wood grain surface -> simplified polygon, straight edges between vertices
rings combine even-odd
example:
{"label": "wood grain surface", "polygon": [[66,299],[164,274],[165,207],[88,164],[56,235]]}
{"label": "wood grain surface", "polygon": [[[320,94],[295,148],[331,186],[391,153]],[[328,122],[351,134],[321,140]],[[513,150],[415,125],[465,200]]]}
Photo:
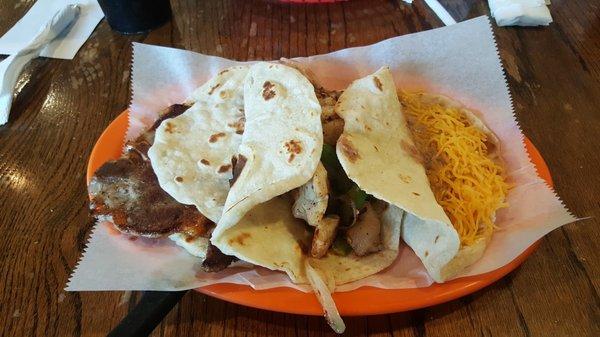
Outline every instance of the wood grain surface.
{"label": "wood grain surface", "polygon": [[[147,35],[125,36],[112,32],[104,19],[73,60],[36,59],[22,75],[8,125],[0,127],[0,336],[104,336],[123,318],[141,296],[137,292],[68,293],[62,290],[84,247],[92,222],[88,215],[84,172],[91,148],[102,131],[128,104],[131,43],[135,41],[175,47],[241,60],[304,56],[373,43],[391,37],[442,26],[422,0],[415,0],[412,6],[400,1],[353,1],[323,5],[294,5],[263,1],[218,1],[172,0],[174,20]],[[600,3],[586,0],[553,0],[551,9],[555,22],[544,28],[494,28],[505,67],[517,114],[526,135],[536,144],[551,169],[558,193],[577,216],[592,218],[566,226],[545,236],[539,249],[522,266],[492,286],[464,298],[430,308],[404,313],[369,317],[347,318],[347,335],[406,336],[600,336],[600,220],[600,158]],[[322,318],[282,314],[246,308],[189,291],[151,336],[316,336],[333,334]],[[458,21],[490,13],[484,0],[440,0]],[[34,4],[32,0],[3,0],[0,6],[0,35],[7,31]]]}

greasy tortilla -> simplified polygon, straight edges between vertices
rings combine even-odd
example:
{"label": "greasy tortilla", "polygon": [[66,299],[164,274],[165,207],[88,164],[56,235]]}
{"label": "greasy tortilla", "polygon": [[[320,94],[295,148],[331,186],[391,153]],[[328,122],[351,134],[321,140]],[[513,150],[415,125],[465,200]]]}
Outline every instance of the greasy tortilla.
{"label": "greasy tortilla", "polygon": [[341,164],[350,179],[366,192],[407,212],[403,222],[402,236],[422,260],[433,279],[437,281],[443,281],[441,270],[457,255],[460,245],[459,236],[431,190],[424,166],[413,142],[396,93],[396,89],[391,73],[386,66],[373,74],[353,82],[340,97],[335,112],[345,120],[344,131],[337,143],[336,151]]}
{"label": "greasy tortilla", "polygon": [[188,100],[194,104],[182,115],[162,122],[156,132],[154,143],[148,152],[154,171],[162,188],[180,203],[194,205],[198,210],[212,221],[219,221],[229,188],[229,181],[232,176],[232,156],[237,153],[244,130],[244,109],[243,84],[249,67],[239,66],[226,69],[197,89]]}

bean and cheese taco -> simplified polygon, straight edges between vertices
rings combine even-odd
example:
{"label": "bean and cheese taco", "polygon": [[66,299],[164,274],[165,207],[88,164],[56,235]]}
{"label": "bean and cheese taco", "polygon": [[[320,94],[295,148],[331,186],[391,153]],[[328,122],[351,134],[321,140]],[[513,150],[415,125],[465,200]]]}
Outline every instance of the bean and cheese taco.
{"label": "bean and cheese taco", "polygon": [[[402,237],[423,262],[429,273],[436,282],[442,282],[454,276],[481,258],[492,236],[495,227],[494,223],[497,210],[508,205],[505,201],[509,186],[506,181],[505,171],[500,155],[500,146],[498,138],[477,116],[474,112],[445,96],[422,93],[408,93],[400,92],[399,94],[414,142],[418,150],[430,184],[438,204],[444,209],[452,225],[452,236],[446,235],[448,227],[443,226],[425,227],[419,220],[408,217],[403,227]],[[449,242],[440,241],[441,236],[451,238]]]}

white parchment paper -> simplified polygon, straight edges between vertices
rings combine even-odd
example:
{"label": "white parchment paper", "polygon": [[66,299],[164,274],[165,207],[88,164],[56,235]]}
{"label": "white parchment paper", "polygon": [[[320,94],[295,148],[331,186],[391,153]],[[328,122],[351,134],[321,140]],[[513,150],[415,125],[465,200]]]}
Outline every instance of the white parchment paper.
{"label": "white parchment paper", "polygon": [[[451,26],[390,39],[370,46],[345,49],[330,54],[295,59],[308,65],[321,84],[332,89],[343,89],[353,80],[374,72],[383,65],[390,66],[397,86],[406,91],[421,90],[449,95],[480,113],[486,123],[499,137],[511,181],[515,186],[508,195],[509,208],[501,210],[497,216],[497,230],[483,258],[465,271],[461,276],[480,274],[496,269],[510,262],[538,239],[558,227],[576,220],[567,210],[553,191],[538,176],[525,151],[522,134],[515,119],[510,96],[488,18],[480,17]],[[307,291],[309,287],[292,284],[284,274],[260,268],[232,268],[219,273],[203,273],[198,266],[201,262],[167,240],[129,240],[123,235],[115,235],[109,224],[100,224],[95,227],[86,250],[68,285],[67,290],[178,290],[225,282],[249,285],[257,289],[285,286]],[[134,43],[134,50],[130,128],[127,137],[133,138],[156,118],[156,112],[171,104],[183,102],[191,91],[222,69],[238,62],[181,50]],[[411,249],[401,244],[400,254],[392,266],[379,274],[339,287],[336,291],[346,291],[366,285],[384,288],[411,288],[428,286],[432,282],[421,263]]]}

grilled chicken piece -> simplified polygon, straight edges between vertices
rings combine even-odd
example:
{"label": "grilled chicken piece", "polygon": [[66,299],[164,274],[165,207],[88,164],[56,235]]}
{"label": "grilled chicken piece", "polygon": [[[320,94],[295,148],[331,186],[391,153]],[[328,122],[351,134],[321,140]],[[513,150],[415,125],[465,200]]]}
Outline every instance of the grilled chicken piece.
{"label": "grilled chicken piece", "polygon": [[293,207],[293,216],[297,218],[305,220],[310,226],[316,227],[323,217],[327,208],[329,196],[328,195],[329,189],[328,185],[327,172],[324,166],[319,162],[317,168],[313,177],[310,181],[298,188],[294,196],[295,200]]}
{"label": "grilled chicken piece", "polygon": [[293,213],[294,217],[305,220],[311,226],[316,227],[312,240],[311,251],[311,256],[316,258],[324,256],[329,248],[335,237],[336,232],[340,219],[337,215],[333,215],[324,217],[328,205],[329,195],[328,197],[329,190],[327,172],[324,166],[319,162],[313,178],[303,186],[299,187],[294,196],[296,200],[293,206]]}
{"label": "grilled chicken piece", "polygon": [[337,215],[329,215],[322,218],[322,219],[318,224],[315,230],[312,241],[311,250],[311,256],[315,258],[319,258],[325,255],[333,242],[335,238],[338,225],[339,225],[340,219]]}
{"label": "grilled chicken piece", "polygon": [[346,231],[346,239],[348,243],[352,248],[356,255],[361,256],[381,250],[381,224],[378,215],[368,201],[365,205],[366,208],[364,212],[360,214],[355,224]]}
{"label": "grilled chicken piece", "polygon": [[344,122],[334,111],[335,104],[337,103],[338,99],[342,92],[340,91],[330,91],[320,87],[316,87],[315,92],[322,109],[321,119],[323,131],[324,142],[333,146],[335,146],[338,139],[343,132]]}

